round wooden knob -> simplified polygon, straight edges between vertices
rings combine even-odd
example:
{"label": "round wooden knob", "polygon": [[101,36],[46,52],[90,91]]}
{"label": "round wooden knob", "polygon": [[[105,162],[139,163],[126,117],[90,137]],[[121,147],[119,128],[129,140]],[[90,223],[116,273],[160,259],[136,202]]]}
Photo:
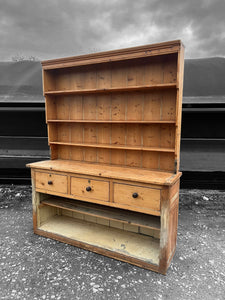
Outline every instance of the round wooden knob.
{"label": "round wooden knob", "polygon": [[91,191],[91,187],[89,186],[87,187],[86,188],[87,193],[88,192]]}
{"label": "round wooden knob", "polygon": [[51,185],[54,183],[52,181],[48,181],[48,184]]}
{"label": "round wooden knob", "polygon": [[133,193],[132,196],[133,198],[137,198],[138,197],[138,193]]}

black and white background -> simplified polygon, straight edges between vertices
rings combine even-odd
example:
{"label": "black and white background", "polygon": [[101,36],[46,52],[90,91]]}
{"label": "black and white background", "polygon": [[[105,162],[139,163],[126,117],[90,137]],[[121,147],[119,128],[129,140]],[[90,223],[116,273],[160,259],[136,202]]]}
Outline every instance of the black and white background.
{"label": "black and white background", "polygon": [[[219,0],[83,0],[0,0],[0,299],[82,299],[123,299],[151,299],[160,300],[193,299],[220,300],[224,299],[225,285],[225,225],[224,221],[225,211],[225,66],[225,0]],[[48,159],[49,154],[41,76],[41,60],[51,59],[155,43],[177,39],[181,39],[185,46],[185,63],[181,150],[181,169],[183,173],[181,184],[177,250],[170,268],[166,277],[143,269],[45,238],[33,235],[30,178],[30,170],[25,168],[25,164],[34,161]]]}

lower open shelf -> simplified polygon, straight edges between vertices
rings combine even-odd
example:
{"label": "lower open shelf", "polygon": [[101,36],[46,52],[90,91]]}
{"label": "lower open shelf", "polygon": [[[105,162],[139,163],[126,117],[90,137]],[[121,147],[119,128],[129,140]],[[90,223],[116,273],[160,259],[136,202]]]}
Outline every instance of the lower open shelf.
{"label": "lower open shelf", "polygon": [[85,221],[62,215],[55,215],[44,222],[39,228],[40,230],[61,236],[84,243],[128,256],[151,264],[158,265],[159,263],[159,240],[146,235],[131,232]]}
{"label": "lower open shelf", "polygon": [[131,259],[140,261],[144,263],[154,265],[158,267],[159,263],[160,241],[160,217],[121,209],[114,208],[103,205],[70,199],[41,193],[37,193],[40,200],[37,210],[37,233],[46,236],[70,243],[86,249],[90,249],[98,253],[104,254],[104,252],[115,253],[110,256],[117,258],[120,255],[127,258],[123,260],[128,261]]}
{"label": "lower open shelf", "polygon": [[91,203],[84,202],[72,199],[68,199],[63,197],[52,196],[48,195],[47,198],[41,201],[40,207],[44,206],[43,205],[62,209],[62,213],[66,214],[70,216],[75,215],[75,217],[81,219],[90,218],[97,223],[98,222],[102,222],[110,226],[117,223],[122,228],[127,226],[131,228],[136,231],[146,232],[146,230],[153,231],[159,236],[160,228],[160,219],[158,216],[154,216],[142,213],[133,212],[128,210],[113,208],[108,206]]}

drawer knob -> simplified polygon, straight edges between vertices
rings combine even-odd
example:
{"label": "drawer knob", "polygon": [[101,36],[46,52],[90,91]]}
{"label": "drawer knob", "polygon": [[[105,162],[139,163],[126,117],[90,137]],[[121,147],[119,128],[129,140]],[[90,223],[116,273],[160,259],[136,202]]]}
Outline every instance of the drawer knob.
{"label": "drawer knob", "polygon": [[91,187],[89,186],[87,186],[86,189],[87,192],[91,191]]}
{"label": "drawer knob", "polygon": [[133,198],[137,198],[138,197],[138,193],[133,193],[132,196]]}
{"label": "drawer knob", "polygon": [[52,181],[48,181],[48,184],[51,185],[54,183]]}

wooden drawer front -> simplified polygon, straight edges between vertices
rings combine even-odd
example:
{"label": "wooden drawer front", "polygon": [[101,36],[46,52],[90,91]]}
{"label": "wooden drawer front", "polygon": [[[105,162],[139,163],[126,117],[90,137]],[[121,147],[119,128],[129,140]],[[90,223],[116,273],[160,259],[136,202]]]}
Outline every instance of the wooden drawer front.
{"label": "wooden drawer front", "polygon": [[48,173],[40,172],[35,172],[36,176],[36,180],[35,178],[36,184],[36,188],[52,191],[65,194],[67,193],[67,176],[65,175],[61,175]]}
{"label": "wooden drawer front", "polygon": [[109,182],[100,180],[94,180],[87,178],[83,178],[71,177],[71,194],[78,197],[90,199],[94,199],[102,201],[109,201]]}
{"label": "wooden drawer front", "polygon": [[160,190],[158,189],[153,189],[151,188],[132,185],[116,183],[114,183],[114,202],[117,203],[130,206],[146,208],[158,211],[160,210]]}

